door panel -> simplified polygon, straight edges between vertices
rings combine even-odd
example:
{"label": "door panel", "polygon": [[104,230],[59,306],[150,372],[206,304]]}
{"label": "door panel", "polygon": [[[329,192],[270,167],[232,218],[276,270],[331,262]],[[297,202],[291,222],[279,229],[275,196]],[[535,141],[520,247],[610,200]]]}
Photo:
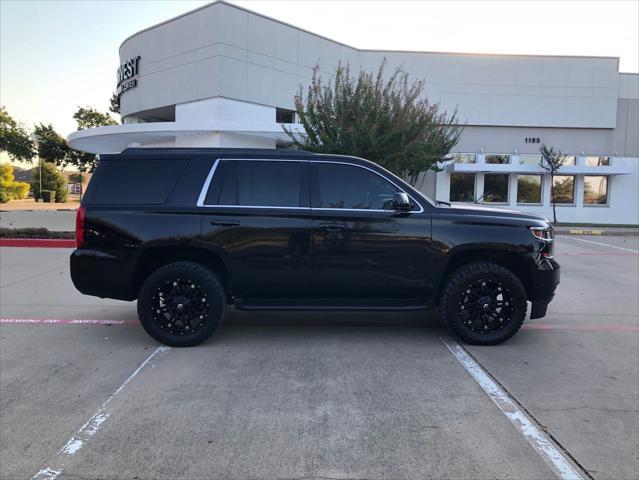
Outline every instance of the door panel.
{"label": "door panel", "polygon": [[311,201],[313,217],[313,290],[316,295],[326,297],[427,299],[433,296],[433,286],[427,282],[428,260],[431,256],[430,245],[430,216],[417,202],[410,212],[393,211],[392,196],[402,188],[375,170],[360,165],[322,161],[311,161]]}
{"label": "door panel", "polygon": [[309,201],[308,166],[307,161],[263,159],[221,159],[214,168],[213,175],[202,211],[202,240],[223,251],[230,267],[232,294],[238,298],[267,298],[307,296],[311,285],[312,264],[311,259],[311,242],[312,224]]}
{"label": "door panel", "polygon": [[424,214],[381,212],[325,211],[313,210],[313,290],[316,295],[325,297],[380,298],[427,298],[432,296],[432,285],[428,285],[426,272],[429,256],[430,219]]}
{"label": "door panel", "polygon": [[311,276],[311,219],[309,210],[265,210],[255,213],[246,209],[225,209],[225,212],[207,212],[202,218],[202,240],[220,246],[229,261],[233,295],[239,298],[299,297],[307,295],[310,288]]}

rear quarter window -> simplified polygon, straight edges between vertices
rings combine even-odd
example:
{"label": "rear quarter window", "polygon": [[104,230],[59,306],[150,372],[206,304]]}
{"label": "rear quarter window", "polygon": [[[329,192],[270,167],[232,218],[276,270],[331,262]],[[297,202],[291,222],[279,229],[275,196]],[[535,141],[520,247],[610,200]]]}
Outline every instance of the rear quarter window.
{"label": "rear quarter window", "polygon": [[133,159],[111,159],[103,161],[100,166],[101,172],[90,203],[96,205],[155,205],[165,203],[188,163],[189,159]]}

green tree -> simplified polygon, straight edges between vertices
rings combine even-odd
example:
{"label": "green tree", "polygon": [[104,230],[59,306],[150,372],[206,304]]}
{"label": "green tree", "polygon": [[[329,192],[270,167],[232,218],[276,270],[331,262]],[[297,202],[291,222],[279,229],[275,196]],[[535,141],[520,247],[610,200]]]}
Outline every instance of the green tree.
{"label": "green tree", "polygon": [[[91,107],[79,107],[73,116],[77,124],[77,130],[81,130],[89,128],[93,128],[102,126],[117,125],[117,121],[113,119],[109,113],[102,113]],[[70,149],[67,158],[67,163],[77,168],[80,173],[80,183],[82,189],[82,174],[88,172],[94,171],[97,165],[98,160],[95,154]]]}
{"label": "green tree", "polygon": [[351,74],[349,65],[338,64],[333,79],[324,85],[319,74],[319,66],[314,68],[311,84],[305,97],[301,86],[295,100],[296,112],[305,130],[305,135],[300,136],[288,128],[282,127],[297,147],[314,152],[360,156],[375,162],[415,185],[421,173],[430,169],[438,171],[437,164],[458,142],[462,129],[458,121],[457,110],[449,115],[436,104],[431,104],[423,95],[425,83],[422,79],[409,84],[408,73],[399,68],[386,80],[384,80],[385,59],[375,75],[362,69],[355,79]]}
{"label": "green tree", "polygon": [[41,198],[40,184],[43,191],[55,191],[55,202],[65,202],[67,198],[67,182],[64,176],[58,171],[53,163],[40,160],[40,166],[33,168],[33,180],[32,187],[34,194],[34,198]]}
{"label": "green tree", "polygon": [[78,130],[103,126],[116,125],[119,123],[114,119],[113,119],[109,113],[102,113],[91,107],[79,107],[73,117],[76,121]]}
{"label": "green tree", "polygon": [[35,154],[34,146],[25,129],[14,120],[3,106],[0,106],[0,151],[6,151],[11,159],[19,161],[24,161],[31,162]]}
{"label": "green tree", "polygon": [[68,162],[68,157],[71,150],[68,146],[65,139],[59,134],[55,130],[51,124],[45,125],[41,123],[35,126],[34,133],[37,140],[37,148],[38,156],[45,161],[64,167]]}
{"label": "green tree", "polygon": [[2,164],[0,167],[0,203],[4,203],[10,200],[27,198],[30,187],[28,183],[15,181],[13,166],[10,164]]}
{"label": "green tree", "polygon": [[109,111],[116,114],[120,114],[120,97],[114,92],[110,98],[110,104]]}
{"label": "green tree", "polygon": [[541,158],[538,165],[550,175],[551,181],[551,201],[553,209],[553,223],[557,224],[556,207],[557,200],[565,194],[563,185],[554,186],[554,178],[561,166],[565,164],[566,156],[561,151],[556,150],[552,147],[548,147],[544,144],[542,144],[539,150],[541,154]]}

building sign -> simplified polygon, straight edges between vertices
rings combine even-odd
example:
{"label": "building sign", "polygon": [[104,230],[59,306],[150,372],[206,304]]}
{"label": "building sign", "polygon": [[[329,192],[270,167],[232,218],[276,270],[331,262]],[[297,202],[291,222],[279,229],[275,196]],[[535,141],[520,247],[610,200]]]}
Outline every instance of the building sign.
{"label": "building sign", "polygon": [[138,73],[138,68],[140,57],[139,55],[122,63],[117,70],[117,83],[116,96],[118,97],[126,91],[137,86],[137,79],[135,77]]}
{"label": "building sign", "polygon": [[525,142],[526,144],[530,143],[534,143],[538,144],[541,143],[541,138],[539,137],[525,137]]}

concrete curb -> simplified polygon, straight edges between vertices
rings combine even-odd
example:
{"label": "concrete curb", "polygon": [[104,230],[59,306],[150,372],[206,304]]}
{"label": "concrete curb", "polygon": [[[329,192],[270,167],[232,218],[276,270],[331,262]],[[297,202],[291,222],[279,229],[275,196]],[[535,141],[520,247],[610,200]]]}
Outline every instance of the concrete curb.
{"label": "concrete curb", "polygon": [[66,208],[64,209],[35,209],[13,210],[8,210],[0,209],[0,213],[26,212],[74,212],[78,209]]}
{"label": "concrete curb", "polygon": [[0,238],[0,247],[11,247],[34,248],[76,248],[76,241],[73,239],[38,239],[16,238]]}

